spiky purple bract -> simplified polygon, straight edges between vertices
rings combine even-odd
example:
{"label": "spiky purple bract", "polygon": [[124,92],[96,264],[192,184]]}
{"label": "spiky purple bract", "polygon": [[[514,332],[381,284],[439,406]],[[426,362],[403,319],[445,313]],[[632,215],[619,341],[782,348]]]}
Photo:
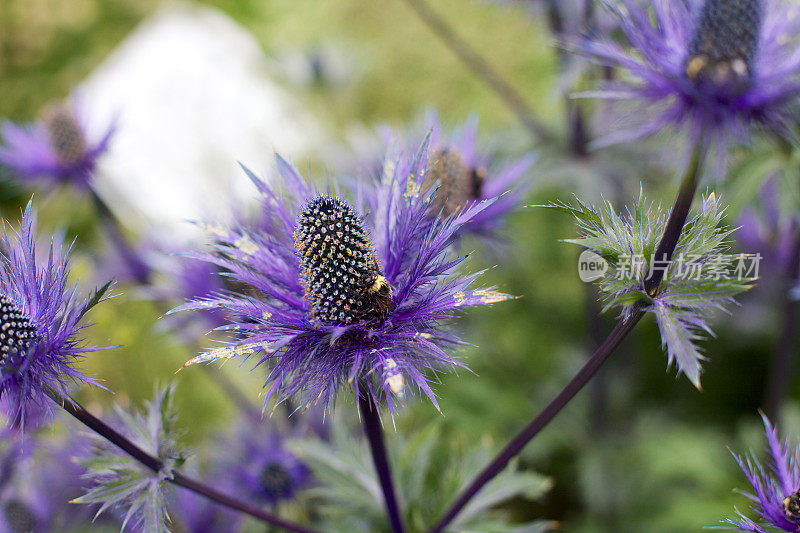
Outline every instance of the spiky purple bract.
{"label": "spiky purple bract", "polygon": [[301,407],[319,402],[329,408],[342,385],[351,385],[355,394],[368,393],[377,401],[383,397],[393,413],[396,402],[408,390],[419,389],[436,405],[429,374],[463,365],[447,351],[463,342],[447,331],[444,324],[458,309],[505,300],[508,296],[490,289],[472,289],[478,274],[463,275],[463,257],[453,257],[450,244],[463,227],[493,204],[489,201],[474,202],[459,213],[430,220],[431,195],[421,191],[428,167],[426,141],[414,157],[388,160],[382,178],[378,183],[357,182],[354,208],[369,239],[385,282],[391,289],[391,306],[376,316],[370,313],[363,319],[331,323],[313,318],[294,238],[301,212],[319,195],[292,166],[278,156],[277,165],[285,187],[281,190],[247,172],[262,195],[264,214],[270,219],[253,230],[239,227],[222,236],[216,227],[216,252],[199,256],[225,270],[232,281],[250,288],[240,293],[228,292],[198,299],[176,309],[227,309],[231,318],[227,327],[238,336],[230,344],[194,358],[186,365],[238,356],[262,355],[257,364],[269,365],[265,400],[295,398]]}
{"label": "spiky purple bract", "polygon": [[[68,382],[98,384],[73,365],[87,353],[107,348],[85,345],[77,335],[83,327],[78,324],[85,313],[96,301],[78,301],[76,287],[67,287],[69,249],[58,242],[51,242],[46,256],[36,253],[36,218],[30,203],[24,213],[19,230],[6,231],[2,241],[3,252],[0,258],[0,295],[5,313],[0,319],[4,348],[9,348],[4,353],[0,370],[0,393],[8,404],[12,426],[24,426],[29,413],[50,413],[50,403],[47,398],[47,391],[52,388],[65,394]],[[26,340],[9,332],[30,329],[30,334]]]}
{"label": "spiky purple bract", "polygon": [[[746,143],[754,126],[788,138],[793,136],[791,130],[800,94],[800,6],[784,0],[736,1],[737,11],[725,11],[725,6],[716,0],[650,0],[644,7],[631,0],[603,0],[606,7],[617,16],[622,30],[631,45],[630,50],[608,39],[583,39],[574,43],[574,49],[605,66],[616,67],[623,71],[620,79],[605,83],[599,90],[582,94],[630,105],[621,115],[631,122],[616,132],[599,139],[598,145],[626,142],[654,134],[669,126],[687,130],[693,146],[702,135],[712,141],[722,157],[732,141]],[[744,41],[756,38],[755,50]],[[697,43],[716,41],[707,47]],[[733,44],[738,50],[726,49]]]}
{"label": "spiky purple bract", "polygon": [[100,136],[90,136],[87,131],[85,118],[80,111],[80,103],[76,98],[69,104],[58,104],[47,110],[43,119],[30,124],[20,125],[5,121],[0,128],[3,143],[0,147],[0,166],[6,167],[19,182],[46,185],[69,183],[80,189],[86,189],[94,176],[97,160],[107,149],[115,128],[112,123]]}
{"label": "spiky purple bract", "polygon": [[774,527],[789,532],[796,533],[800,528],[800,514],[795,515],[793,505],[797,499],[797,492],[800,488],[800,449],[790,447],[788,440],[781,444],[777,432],[765,415],[762,414],[769,451],[771,464],[767,470],[754,456],[735,457],[753,489],[753,493],[742,492],[753,504],[752,508],[759,517],[760,523],[750,519],[737,510],[738,517],[723,521],[731,526],[724,528],[759,533],[770,533],[769,527]]}

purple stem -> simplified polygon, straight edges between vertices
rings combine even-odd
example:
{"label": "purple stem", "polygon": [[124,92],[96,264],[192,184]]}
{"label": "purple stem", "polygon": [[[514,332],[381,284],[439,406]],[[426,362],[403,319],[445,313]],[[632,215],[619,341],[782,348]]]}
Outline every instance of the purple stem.
{"label": "purple stem", "polygon": [[525,128],[529,130],[535,139],[542,141],[552,139],[553,135],[546,126],[539,121],[523,97],[492,67],[490,63],[475,51],[466,41],[459,37],[445,19],[436,13],[425,0],[405,0],[418,16],[470,70],[486,83],[504,102]]}
{"label": "purple stem", "polygon": [[384,496],[386,506],[393,533],[405,533],[394,489],[382,427],[377,407],[363,390],[359,394],[359,407],[365,432],[370,445],[373,460],[379,479]]}
{"label": "purple stem", "polygon": [[800,303],[789,294],[791,287],[796,284],[800,275],[800,226],[795,225],[793,232],[792,250],[785,267],[783,279],[787,282],[788,287],[781,284],[783,320],[777,347],[773,360],[767,384],[764,411],[770,419],[775,419],[778,415],[789,387],[794,370],[794,361],[797,351],[797,329],[798,311]]}
{"label": "purple stem", "polygon": [[581,369],[551,403],[501,451],[491,463],[474,479],[435,527],[431,528],[430,533],[440,533],[446,527],[481,488],[503,470],[511,459],[517,455],[562,409],[586,384],[638,322],[644,314],[640,306],[635,306],[627,318],[619,322],[602,344]]}
{"label": "purple stem", "polygon": [[[506,466],[574,397],[589,381],[644,315],[645,311],[645,303],[640,299],[617,324],[608,336],[587,362],[566,386],[534,420],[519,433],[512,440],[480,473],[467,487],[438,523],[431,529],[429,533],[441,533],[483,486],[499,474]],[[671,258],[688,215],[699,181],[701,163],[705,158],[705,143],[700,141],[694,151],[688,168],[682,179],[676,200],[666,225],[665,232],[661,239],[653,257]],[[653,273],[643,284],[649,294],[655,295],[666,269],[654,269]]]}
{"label": "purple stem", "polygon": [[[86,410],[72,398],[63,396],[55,390],[49,389],[48,394],[52,400],[80,422],[113,444],[117,446],[137,461],[154,472],[160,471],[163,466],[162,462],[141,449],[128,439]],[[262,521],[295,533],[314,533],[314,531],[281,519],[254,506],[236,499],[220,492],[213,488],[185,476],[177,471],[172,471],[172,478],[167,480],[188,489],[198,494],[229,508],[242,512]]]}
{"label": "purple stem", "polygon": [[110,208],[102,198],[98,195],[94,189],[90,188],[90,193],[95,209],[103,224],[113,244],[129,267],[134,278],[139,284],[147,284],[151,273],[148,265],[138,257],[137,253],[130,245],[125,236],[124,231],[118,219]]}

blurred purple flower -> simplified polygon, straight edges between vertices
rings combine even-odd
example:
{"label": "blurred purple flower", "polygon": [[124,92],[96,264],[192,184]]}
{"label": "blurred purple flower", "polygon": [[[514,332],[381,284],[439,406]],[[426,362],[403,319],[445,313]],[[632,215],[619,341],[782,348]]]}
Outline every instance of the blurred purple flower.
{"label": "blurred purple flower", "polygon": [[352,386],[356,394],[369,393],[376,401],[383,396],[394,412],[394,397],[403,398],[408,380],[436,404],[427,373],[463,365],[444,350],[462,343],[441,324],[461,308],[494,303],[510,297],[491,289],[471,289],[478,274],[463,275],[463,258],[452,257],[450,245],[462,227],[492,205],[491,201],[472,203],[461,212],[430,221],[431,195],[421,191],[428,170],[426,141],[414,158],[400,158],[384,164],[385,174],[379,183],[360,183],[354,194],[361,213],[339,197],[320,195],[281,157],[276,161],[286,189],[279,190],[246,171],[262,194],[264,214],[270,219],[254,231],[239,227],[218,240],[213,253],[197,255],[227,272],[232,281],[250,288],[247,292],[229,292],[195,300],[172,311],[224,309],[233,315],[227,328],[238,336],[229,344],[193,358],[187,365],[239,356],[263,355],[257,364],[268,364],[266,401],[297,397],[300,407],[319,402],[329,408],[342,384]]}
{"label": "blurred purple flower", "polygon": [[[472,115],[462,126],[446,133],[435,111],[429,111],[426,116],[426,130],[430,132],[428,163],[429,167],[421,190],[435,189],[431,212],[434,218],[440,215],[447,217],[459,212],[466,207],[485,200],[496,199],[492,204],[478,213],[458,230],[457,237],[472,234],[491,239],[496,236],[496,231],[504,226],[506,215],[522,206],[524,193],[530,188],[530,182],[523,179],[538,158],[535,154],[530,153],[512,162],[501,164],[495,154],[480,151],[477,146],[478,118]],[[422,139],[418,136],[411,136],[411,141],[405,149],[411,151],[419,145]],[[387,131],[384,136],[391,137],[391,133]],[[395,156],[389,153],[389,162]]]}
{"label": "blurred purple flower", "polygon": [[67,288],[69,250],[59,242],[52,242],[46,257],[36,254],[35,215],[29,202],[24,213],[20,228],[4,236],[3,245],[6,251],[1,257],[0,281],[0,393],[8,403],[12,425],[24,427],[29,413],[45,411],[51,413],[46,391],[50,388],[65,392],[67,381],[98,384],[73,366],[85,353],[107,348],[83,345],[77,334],[84,327],[79,325],[81,318],[103,293],[96,293],[97,297],[85,302],[77,302],[76,287]]}
{"label": "blurred purple flower", "polygon": [[229,481],[236,489],[238,493],[245,493],[246,499],[273,506],[280,501],[294,498],[297,491],[308,487],[311,482],[311,473],[307,466],[285,447],[283,439],[272,425],[266,422],[255,424],[250,421],[238,424],[230,442],[225,447],[227,457],[219,462],[224,471],[221,475],[229,477]]}
{"label": "blurred purple flower", "polygon": [[5,446],[0,455],[0,531],[11,533],[21,531],[37,533],[72,530],[90,522],[93,512],[90,507],[73,505],[70,501],[81,494],[81,477],[85,471],[73,458],[83,454],[87,445],[86,439],[71,436],[53,441],[45,440],[29,434],[24,436],[24,448],[22,444],[23,435],[5,429],[0,437]]}
{"label": "blurred purple flower", "polygon": [[654,134],[669,126],[686,128],[693,143],[702,135],[712,141],[722,157],[731,141],[746,143],[751,127],[759,127],[789,138],[800,94],[800,48],[798,44],[800,6],[785,0],[650,0],[648,7],[640,7],[632,0],[604,0],[605,5],[615,14],[632,48],[628,50],[606,38],[579,40],[574,48],[604,66],[617,67],[628,73],[622,79],[605,83],[598,91],[582,94],[635,105],[622,114],[632,122],[619,131],[599,139],[600,145],[624,142]]}
{"label": "blurred purple flower", "polygon": [[98,138],[90,138],[87,133],[85,118],[80,111],[78,101],[74,98],[71,103],[57,104],[45,110],[43,118],[35,123],[20,126],[7,121],[0,126],[0,134],[4,143],[0,147],[0,165],[7,167],[17,179],[25,183],[38,183],[44,185],[53,185],[61,183],[69,183],[81,189],[87,189],[93,177],[97,159],[107,149],[114,130],[113,124]]}
{"label": "blurred purple flower", "polygon": [[788,438],[782,445],[778,437],[777,432],[766,417],[762,415],[770,454],[771,464],[768,470],[761,465],[754,455],[747,457],[735,457],[753,489],[753,493],[741,492],[754,503],[752,508],[760,518],[759,522],[749,519],[736,509],[738,516],[724,521],[732,527],[723,528],[760,533],[769,533],[770,526],[789,532],[796,533],[800,528],[800,449],[790,449]]}

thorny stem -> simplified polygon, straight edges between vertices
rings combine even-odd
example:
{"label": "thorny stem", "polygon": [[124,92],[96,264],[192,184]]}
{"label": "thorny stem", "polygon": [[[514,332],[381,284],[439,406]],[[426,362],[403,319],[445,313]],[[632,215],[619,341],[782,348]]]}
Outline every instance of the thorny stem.
{"label": "thorny stem", "polygon": [[489,62],[476,52],[466,41],[459,37],[445,19],[436,13],[425,0],[405,0],[418,16],[458,57],[468,68],[488,85],[504,102],[525,128],[529,130],[536,140],[543,141],[552,139],[553,135],[546,126],[539,121],[530,107],[522,96],[491,66]]}
{"label": "thorny stem", "polygon": [[366,436],[369,442],[373,460],[379,479],[384,496],[386,506],[393,533],[405,533],[395,493],[379,415],[378,408],[365,392],[361,391],[359,395],[359,408]]}
{"label": "thorny stem", "polygon": [[[128,439],[86,410],[72,398],[63,396],[51,388],[47,393],[54,402],[65,409],[68,413],[90,429],[121,449],[137,461],[154,472],[159,472],[163,467],[163,463],[140,448]],[[220,504],[227,507],[249,515],[257,519],[295,533],[314,533],[314,531],[293,523],[286,521],[249,504],[222,493],[211,487],[186,476],[173,469],[171,478],[166,478],[170,482],[183,487]]]}
{"label": "thorny stem", "polygon": [[[476,494],[505,468],[509,461],[519,453],[575,396],[589,381],[645,314],[645,301],[639,300],[618,323],[585,364],[565,387],[544,409],[533,421],[514,437],[506,446],[478,475],[467,487],[436,525],[431,529],[429,533],[441,533]],[[686,220],[699,181],[701,164],[705,157],[705,143],[701,140],[694,151],[688,168],[683,177],[674,206],[667,222],[664,234],[653,257],[671,258]],[[663,277],[664,269],[650,269],[655,271],[644,283],[648,293],[654,293]]]}
{"label": "thorny stem", "polygon": [[764,406],[766,415],[772,420],[778,415],[789,386],[794,369],[794,359],[796,351],[798,310],[800,310],[800,302],[792,298],[789,292],[790,286],[796,284],[800,275],[800,226],[795,224],[793,234],[791,254],[788,259],[782,279],[789,287],[782,284],[780,288],[783,298],[781,306],[783,317],[778,343],[769,375]]}

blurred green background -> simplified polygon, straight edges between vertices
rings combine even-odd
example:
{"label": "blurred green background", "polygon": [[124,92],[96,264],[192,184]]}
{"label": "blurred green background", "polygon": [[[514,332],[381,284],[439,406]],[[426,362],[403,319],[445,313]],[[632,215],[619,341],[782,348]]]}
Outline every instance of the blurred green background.
{"label": "blurred green background", "polygon": [[[523,465],[553,477],[553,491],[540,503],[515,502],[510,508],[516,517],[558,520],[561,530],[585,532],[622,531],[655,532],[700,530],[748,504],[731,489],[746,485],[728,450],[763,449],[757,415],[778,324],[775,301],[764,308],[763,328],[753,331],[736,322],[739,308],[715,321],[718,337],[704,343],[708,356],[701,393],[668,370],[654,323],[645,319],[596,379],[523,453]],[[574,222],[559,213],[529,208],[515,215],[505,236],[512,244],[499,257],[477,253],[476,266],[497,266],[486,273],[485,281],[522,298],[467,315],[463,327],[472,346],[463,353],[473,371],[444,376],[438,388],[443,415],[425,402],[412,402],[397,420],[397,432],[410,432],[434,420],[444,425],[443,437],[457,445],[481,440],[498,449],[551,399],[578,369],[594,344],[592,326],[608,332],[614,316],[597,316],[592,293],[576,276],[577,249],[557,241],[575,236]],[[344,139],[347,128],[354,123],[404,125],[418,120],[425,108],[433,106],[450,125],[475,112],[480,116],[482,136],[517,150],[537,148],[499,99],[454,56],[402,1],[221,0],[204,2],[227,13],[256,37],[268,57],[290,48],[306,50],[332,42],[352,50],[360,72],[345,84],[290,89],[336,141]],[[50,101],[63,98],[103,60],[137,24],[163,4],[154,0],[0,0],[0,117],[30,121]],[[558,70],[553,42],[542,17],[532,16],[525,6],[470,0],[436,0],[433,6],[523,94],[540,118],[557,133],[565,128],[563,99],[556,89]],[[92,311],[91,340],[123,344],[123,348],[90,356],[85,365],[115,393],[84,390],[78,396],[99,412],[112,402],[138,401],[151,395],[155,383],[164,383],[206,340],[189,347],[153,329],[165,309],[140,297],[123,285],[114,299]],[[573,193],[610,190],[592,181],[605,179],[593,166],[614,158],[617,151],[569,162],[558,142],[538,149],[543,158],[530,175],[535,184],[530,204],[569,199]],[[211,433],[235,409],[207,372],[194,367],[177,375],[181,419],[190,445]],[[78,240],[75,276],[91,279],[90,251],[99,239],[90,201],[61,189],[39,193],[37,205],[44,228],[66,227]],[[669,206],[679,170],[667,144],[667,158],[617,162],[614,173],[624,185],[610,195],[615,202],[631,200],[642,180],[650,198]],[[3,217],[14,221],[31,192],[3,185]],[[229,363],[224,369],[256,404],[261,378]],[[785,414],[787,430],[799,427],[792,403]],[[350,399],[337,403],[337,409],[353,409]],[[308,161],[313,168],[328,168],[323,161]],[[652,146],[633,147],[651,153]]]}

